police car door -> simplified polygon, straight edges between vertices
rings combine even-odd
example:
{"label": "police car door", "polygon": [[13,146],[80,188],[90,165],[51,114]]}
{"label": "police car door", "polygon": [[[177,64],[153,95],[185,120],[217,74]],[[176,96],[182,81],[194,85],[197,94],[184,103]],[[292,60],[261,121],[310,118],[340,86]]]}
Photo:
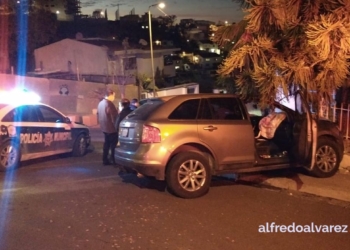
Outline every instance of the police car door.
{"label": "police car door", "polygon": [[39,153],[43,151],[42,142],[41,129],[38,125],[38,117],[33,106],[29,105],[22,105],[15,108],[5,115],[3,119],[3,123],[8,129],[9,133],[9,137],[16,141],[20,144],[21,149],[21,159],[26,160],[36,158]]}
{"label": "police car door", "polygon": [[42,129],[44,149],[46,151],[51,153],[49,154],[56,154],[70,152],[71,150],[70,146],[72,142],[71,127],[66,121],[66,117],[61,114],[55,110],[47,106],[43,105],[37,105],[37,110]]}

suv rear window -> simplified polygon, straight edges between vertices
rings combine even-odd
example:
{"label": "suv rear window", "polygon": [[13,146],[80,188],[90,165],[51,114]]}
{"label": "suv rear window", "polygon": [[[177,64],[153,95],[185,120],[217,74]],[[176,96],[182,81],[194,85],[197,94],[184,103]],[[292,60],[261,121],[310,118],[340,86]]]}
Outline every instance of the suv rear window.
{"label": "suv rear window", "polygon": [[202,106],[201,108],[201,112],[200,119],[226,120],[242,120],[244,119],[244,115],[240,106],[239,102],[234,98],[209,98],[204,101]]}
{"label": "suv rear window", "polygon": [[136,109],[131,113],[128,116],[128,118],[138,120],[146,120],[150,113],[151,113],[157,109],[159,107],[164,104],[164,101],[160,99],[151,99],[153,100],[144,101],[141,106]]}

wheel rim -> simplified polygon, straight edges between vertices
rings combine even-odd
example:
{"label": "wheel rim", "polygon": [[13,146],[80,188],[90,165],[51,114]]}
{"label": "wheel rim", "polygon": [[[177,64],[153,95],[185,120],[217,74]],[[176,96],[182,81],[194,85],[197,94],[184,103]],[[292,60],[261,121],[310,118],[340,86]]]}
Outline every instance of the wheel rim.
{"label": "wheel rim", "polygon": [[2,151],[1,150],[0,160],[1,164],[6,168],[7,168],[16,164],[17,154],[18,154],[16,149],[14,146],[10,145],[4,147]]}
{"label": "wheel rim", "polygon": [[192,192],[200,189],[204,184],[206,180],[206,171],[204,165],[200,162],[196,160],[189,160],[183,163],[182,163],[179,169],[178,174],[178,181],[181,186],[184,190]]}
{"label": "wheel rim", "polygon": [[86,149],[86,145],[85,140],[82,136],[79,142],[79,149],[81,154],[84,154]]}
{"label": "wheel rim", "polygon": [[337,155],[334,149],[331,147],[327,145],[326,145],[319,148],[318,149],[316,153],[316,165],[321,171],[326,172],[330,172],[336,167],[337,163]]}

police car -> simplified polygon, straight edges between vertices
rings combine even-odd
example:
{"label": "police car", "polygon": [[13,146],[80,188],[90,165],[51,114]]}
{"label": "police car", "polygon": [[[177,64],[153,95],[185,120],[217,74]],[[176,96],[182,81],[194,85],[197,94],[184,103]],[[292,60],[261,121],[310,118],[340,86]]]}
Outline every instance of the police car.
{"label": "police car", "polygon": [[11,99],[11,95],[5,95],[0,93],[0,171],[6,171],[18,167],[20,162],[32,159],[53,155],[65,153],[72,153],[73,156],[84,156],[90,143],[90,136],[88,127],[82,124],[71,122],[69,118],[54,108],[45,104],[31,101],[17,95],[17,98],[21,98],[20,102],[15,102]]}

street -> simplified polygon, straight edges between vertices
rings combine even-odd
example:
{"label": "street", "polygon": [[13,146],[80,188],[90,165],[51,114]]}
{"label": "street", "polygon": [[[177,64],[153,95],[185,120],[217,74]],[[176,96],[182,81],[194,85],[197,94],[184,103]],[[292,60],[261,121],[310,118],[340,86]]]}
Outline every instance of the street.
{"label": "street", "polygon": [[350,204],[342,202],[275,189],[268,189],[246,185],[220,178],[214,178],[209,193],[201,198],[190,200],[180,199],[168,193],[163,182],[144,178],[139,178],[132,174],[118,175],[118,169],[111,166],[102,166],[101,161],[101,143],[95,143],[88,154],[81,158],[58,156],[26,163],[19,169],[11,174],[0,173],[0,183],[2,187],[0,194],[0,249],[10,250],[21,249],[143,249],[221,249],[346,249],[350,243],[349,227],[346,232],[331,233],[289,232],[258,233],[266,224],[285,225],[323,225],[328,227],[338,225],[350,226]]}

